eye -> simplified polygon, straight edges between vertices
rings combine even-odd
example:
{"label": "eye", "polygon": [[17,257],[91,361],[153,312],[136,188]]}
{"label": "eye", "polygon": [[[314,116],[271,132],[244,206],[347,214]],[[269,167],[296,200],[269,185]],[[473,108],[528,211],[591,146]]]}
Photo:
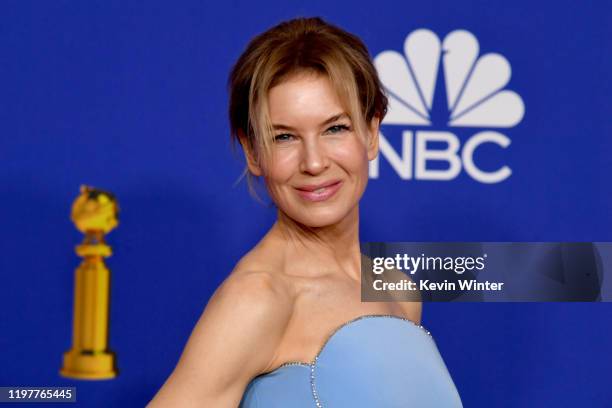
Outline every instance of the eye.
{"label": "eye", "polygon": [[280,134],[275,136],[274,137],[274,142],[277,143],[281,143],[293,140],[294,138],[294,136],[290,134]]}
{"label": "eye", "polygon": [[346,125],[342,124],[339,124],[337,125],[332,126],[326,131],[333,134],[339,133],[350,130],[350,127]]}

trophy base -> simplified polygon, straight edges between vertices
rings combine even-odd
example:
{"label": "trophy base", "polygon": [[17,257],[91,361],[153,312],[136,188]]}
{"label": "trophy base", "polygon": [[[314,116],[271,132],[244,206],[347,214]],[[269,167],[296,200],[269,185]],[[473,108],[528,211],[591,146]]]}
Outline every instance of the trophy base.
{"label": "trophy base", "polygon": [[63,366],[60,371],[59,374],[65,377],[77,379],[92,380],[112,379],[118,375],[118,371],[116,367],[115,353],[108,351],[96,352],[81,350],[71,350],[64,353]]}

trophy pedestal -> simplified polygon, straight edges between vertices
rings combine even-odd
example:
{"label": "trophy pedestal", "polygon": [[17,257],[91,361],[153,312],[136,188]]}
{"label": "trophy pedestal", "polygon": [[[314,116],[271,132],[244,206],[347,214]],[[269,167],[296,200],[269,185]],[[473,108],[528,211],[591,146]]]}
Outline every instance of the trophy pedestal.
{"label": "trophy pedestal", "polygon": [[96,352],[71,350],[64,353],[63,368],[59,371],[62,376],[79,379],[86,379],[94,380],[115,378],[117,375],[115,356],[114,352]]}

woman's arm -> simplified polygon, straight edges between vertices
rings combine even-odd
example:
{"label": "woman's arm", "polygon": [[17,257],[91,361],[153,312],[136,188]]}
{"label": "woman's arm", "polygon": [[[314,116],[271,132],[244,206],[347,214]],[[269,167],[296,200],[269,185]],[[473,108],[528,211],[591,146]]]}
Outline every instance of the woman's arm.
{"label": "woman's arm", "polygon": [[214,293],[190,336],[179,362],[172,373],[147,407],[151,408],[166,407],[195,407],[236,408],[249,381],[258,374],[267,371],[270,367],[292,312],[292,298],[279,281],[274,280],[273,276],[264,272],[236,272],[231,275]]}

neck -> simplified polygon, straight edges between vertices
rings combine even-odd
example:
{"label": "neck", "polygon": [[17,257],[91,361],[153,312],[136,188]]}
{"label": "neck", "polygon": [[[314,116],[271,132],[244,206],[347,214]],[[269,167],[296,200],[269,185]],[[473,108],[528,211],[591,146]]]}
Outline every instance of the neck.
{"label": "neck", "polygon": [[284,250],[283,258],[287,270],[299,270],[300,273],[315,274],[334,272],[346,273],[352,279],[359,280],[360,272],[359,217],[359,209],[356,205],[342,220],[335,224],[323,227],[309,227],[295,221],[279,210],[277,220],[270,231],[271,238],[280,244]]}

